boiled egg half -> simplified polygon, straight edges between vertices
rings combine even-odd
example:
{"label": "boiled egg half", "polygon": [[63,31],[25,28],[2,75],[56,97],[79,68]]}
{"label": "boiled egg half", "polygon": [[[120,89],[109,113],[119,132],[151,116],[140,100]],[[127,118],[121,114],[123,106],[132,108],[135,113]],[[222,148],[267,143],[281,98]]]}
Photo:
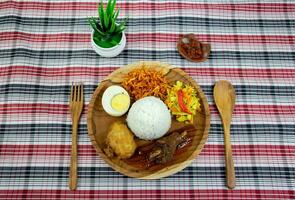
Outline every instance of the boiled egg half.
{"label": "boiled egg half", "polygon": [[102,104],[103,108],[109,115],[114,116],[121,116],[125,114],[128,110],[130,105],[130,97],[127,91],[122,87],[117,85],[113,85],[113,86],[108,87],[103,94],[102,99]]}

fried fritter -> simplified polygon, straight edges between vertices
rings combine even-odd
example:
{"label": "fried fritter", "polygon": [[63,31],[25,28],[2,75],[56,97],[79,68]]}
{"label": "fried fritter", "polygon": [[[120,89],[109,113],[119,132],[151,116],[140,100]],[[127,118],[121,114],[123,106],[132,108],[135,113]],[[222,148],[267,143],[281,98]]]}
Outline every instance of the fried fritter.
{"label": "fried fritter", "polygon": [[133,134],[131,132],[125,124],[121,122],[114,122],[111,126],[108,133],[106,140],[106,143],[108,147],[105,151],[108,156],[112,156],[112,152],[113,153],[122,159],[130,158],[134,153],[137,147],[136,143],[135,142]]}

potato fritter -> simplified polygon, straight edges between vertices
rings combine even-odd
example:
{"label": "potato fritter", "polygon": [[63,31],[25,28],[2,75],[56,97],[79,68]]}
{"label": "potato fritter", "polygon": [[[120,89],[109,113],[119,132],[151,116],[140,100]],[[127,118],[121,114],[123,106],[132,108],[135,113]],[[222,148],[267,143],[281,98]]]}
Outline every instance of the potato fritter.
{"label": "potato fritter", "polygon": [[119,158],[123,159],[130,158],[134,153],[137,147],[136,142],[135,144],[134,136],[125,124],[121,122],[114,122],[111,126],[108,133],[106,140],[106,143],[108,147],[108,152],[106,152],[109,157],[111,155],[109,151],[113,151]]}

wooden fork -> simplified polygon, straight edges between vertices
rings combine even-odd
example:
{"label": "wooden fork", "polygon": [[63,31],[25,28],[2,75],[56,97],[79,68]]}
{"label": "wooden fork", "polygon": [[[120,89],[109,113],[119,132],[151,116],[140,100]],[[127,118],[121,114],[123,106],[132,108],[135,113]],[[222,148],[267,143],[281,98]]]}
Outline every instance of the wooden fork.
{"label": "wooden fork", "polygon": [[70,190],[75,190],[77,187],[77,133],[78,125],[80,117],[83,107],[83,84],[81,83],[79,84],[72,84],[71,89],[71,93],[69,99],[70,111],[72,119],[72,140],[71,155],[71,159],[69,177],[69,186]]}

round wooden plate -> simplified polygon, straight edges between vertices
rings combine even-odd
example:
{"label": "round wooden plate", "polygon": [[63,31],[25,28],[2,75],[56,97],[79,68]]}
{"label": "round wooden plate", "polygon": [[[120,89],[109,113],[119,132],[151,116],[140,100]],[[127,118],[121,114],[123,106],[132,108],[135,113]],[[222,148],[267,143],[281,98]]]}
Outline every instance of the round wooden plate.
{"label": "round wooden plate", "polygon": [[[152,62],[139,62],[117,69],[98,85],[94,93],[89,104],[88,109],[87,126],[88,124],[88,134],[91,140],[92,144],[99,156],[115,170],[127,176],[142,179],[157,179],[171,175],[181,170],[191,163],[201,151],[207,139],[210,126],[210,113],[207,100],[199,85],[181,69],[159,62]],[[178,80],[190,85],[194,87],[200,100],[201,106],[201,111],[196,114],[193,125],[188,125],[172,120],[172,125],[168,133],[170,133],[176,130],[187,130],[191,140],[186,146],[176,151],[172,161],[165,164],[159,164],[147,167],[146,165],[141,165],[142,159],[133,159],[121,160],[115,157],[111,158],[106,155],[103,150],[106,147],[105,140],[108,130],[111,124],[116,121],[125,121],[126,115],[119,117],[113,117],[108,115],[103,109],[101,103],[102,95],[106,88],[112,85],[120,85],[126,74],[136,68],[143,68],[141,67],[152,68],[161,71],[166,77],[169,83],[172,85]]]}

